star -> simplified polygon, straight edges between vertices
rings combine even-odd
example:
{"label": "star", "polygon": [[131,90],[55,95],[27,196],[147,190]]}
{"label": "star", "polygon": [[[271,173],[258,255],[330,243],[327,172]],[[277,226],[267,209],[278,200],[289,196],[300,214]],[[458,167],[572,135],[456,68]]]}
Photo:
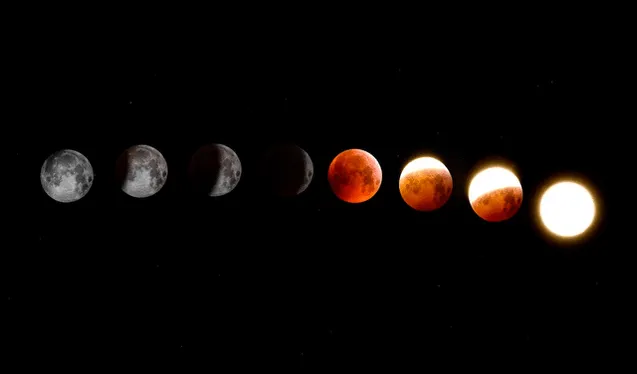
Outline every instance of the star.
{"label": "star", "polygon": [[129,101],[129,104],[132,104],[132,101]]}

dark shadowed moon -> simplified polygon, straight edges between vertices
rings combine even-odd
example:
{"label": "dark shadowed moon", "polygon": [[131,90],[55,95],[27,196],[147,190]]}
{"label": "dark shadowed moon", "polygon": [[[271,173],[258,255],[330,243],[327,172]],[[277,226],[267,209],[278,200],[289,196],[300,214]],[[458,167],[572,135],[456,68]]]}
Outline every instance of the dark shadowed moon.
{"label": "dark shadowed moon", "polygon": [[116,180],[120,184],[122,191],[131,196],[137,198],[145,198],[153,195],[160,191],[166,181],[168,173],[168,169],[166,161],[161,153],[156,149],[147,145],[136,145],[125,150],[118,158],[116,164]]}
{"label": "dark shadowed moon", "polygon": [[295,196],[300,194],[306,190],[312,181],[314,173],[313,163],[308,153],[298,146],[291,144],[273,146],[267,151],[261,161],[261,178],[266,182],[268,187],[274,194],[282,196]]}
{"label": "dark shadowed moon", "polygon": [[212,197],[216,197],[225,195],[231,192],[239,183],[242,173],[242,166],[239,158],[235,152],[230,148],[221,144],[210,144],[201,147],[193,154],[188,170],[188,174],[193,187],[197,191]]}
{"label": "dark shadowed moon", "polygon": [[77,151],[71,150],[62,150],[52,154],[47,158],[42,166],[40,175],[42,187],[47,194],[56,201],[65,203],[77,201],[87,194],[92,185],[94,176],[92,166],[86,157]]}

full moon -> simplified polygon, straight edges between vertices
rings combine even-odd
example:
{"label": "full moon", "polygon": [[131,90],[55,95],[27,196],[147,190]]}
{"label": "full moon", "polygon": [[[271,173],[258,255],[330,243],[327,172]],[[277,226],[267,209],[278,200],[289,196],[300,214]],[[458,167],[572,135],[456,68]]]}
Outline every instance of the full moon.
{"label": "full moon", "polygon": [[492,167],[482,171],[475,176],[470,183],[468,194],[470,203],[475,213],[484,220],[490,222],[498,222],[507,220],[514,216],[521,206],[523,194],[521,185],[515,174],[509,170],[502,167]]}
{"label": "full moon", "polygon": [[147,145],[136,145],[125,150],[118,158],[116,164],[116,178],[121,187],[122,191],[132,197],[139,198],[144,198],[149,197],[159,192],[166,182],[168,171],[167,163],[162,154],[156,149]]}
{"label": "full moon", "polygon": [[547,189],[542,196],[540,201],[539,208],[540,217],[545,227],[552,233],[558,236],[567,238],[577,236],[585,232],[592,224],[596,214],[596,207],[594,199],[590,192],[583,186],[577,183],[565,181],[554,184]]}
{"label": "full moon", "polygon": [[360,149],[351,149],[342,152],[335,157],[331,163],[328,170],[328,179],[331,189],[338,198],[349,203],[362,203],[372,198],[379,190],[382,180],[382,172],[379,162],[369,153]]}
{"label": "full moon", "polygon": [[295,196],[300,194],[306,190],[310,184],[313,178],[314,172],[313,162],[307,152],[298,146],[291,144],[274,146],[267,151],[262,160],[261,167],[262,178],[267,183],[269,188],[276,194],[282,196]]}
{"label": "full moon", "polygon": [[238,184],[241,178],[242,172],[242,165],[239,158],[234,150],[223,144],[209,144],[201,147],[193,154],[188,170],[188,174],[194,188],[198,191],[211,197],[217,197],[225,195],[231,192]]}
{"label": "full moon", "polygon": [[440,208],[447,202],[451,194],[453,186],[452,178],[450,173],[446,166],[440,161],[432,157],[422,157],[409,162],[404,168],[400,176],[399,183],[399,187],[400,193],[404,201],[412,208],[419,211],[432,211]]}
{"label": "full moon", "polygon": [[45,161],[42,166],[40,176],[42,186],[45,192],[54,200],[65,203],[77,201],[86,195],[92,186],[94,176],[92,166],[86,157],[77,151],[71,150],[61,150],[50,155]]}

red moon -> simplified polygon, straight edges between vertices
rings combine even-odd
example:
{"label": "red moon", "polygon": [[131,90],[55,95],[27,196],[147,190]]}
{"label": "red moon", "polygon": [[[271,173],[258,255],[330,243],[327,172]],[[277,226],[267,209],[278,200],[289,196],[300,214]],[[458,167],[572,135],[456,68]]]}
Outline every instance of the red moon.
{"label": "red moon", "polygon": [[469,192],[469,201],[474,211],[479,217],[488,222],[498,222],[507,220],[511,218],[517,213],[521,206],[523,197],[523,193],[521,185],[517,177],[510,170],[500,167],[492,167],[477,174],[470,183]]}
{"label": "red moon", "polygon": [[401,174],[399,181],[399,191],[404,201],[412,208],[419,211],[429,212],[440,208],[447,202],[451,195],[453,187],[453,183],[451,175],[449,171],[443,163],[436,159],[431,157],[422,157],[414,160],[406,165]]}
{"label": "red moon", "polygon": [[351,149],[342,152],[335,157],[331,163],[328,170],[328,179],[331,189],[338,198],[349,203],[362,203],[372,198],[379,190],[382,180],[382,170],[377,160],[369,153],[360,149]]}

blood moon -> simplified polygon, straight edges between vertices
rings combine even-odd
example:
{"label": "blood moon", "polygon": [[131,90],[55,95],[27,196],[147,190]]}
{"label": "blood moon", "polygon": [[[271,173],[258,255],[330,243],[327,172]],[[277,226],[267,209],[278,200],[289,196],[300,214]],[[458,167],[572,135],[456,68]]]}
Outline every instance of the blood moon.
{"label": "blood moon", "polygon": [[382,180],[382,171],[380,165],[373,155],[361,149],[349,149],[338,154],[331,163],[328,170],[328,179],[331,189],[338,198],[349,203],[361,203],[370,199],[376,194],[380,187]]}
{"label": "blood moon", "polygon": [[509,219],[515,215],[521,206],[523,194],[521,185],[519,180],[513,172],[503,167],[491,167],[480,172],[471,180],[469,188],[468,195],[470,203],[475,213],[484,220],[490,222],[499,222]]}
{"label": "blood moon", "polygon": [[399,187],[400,193],[404,201],[412,208],[419,211],[432,211],[441,208],[448,200],[451,194],[453,186],[452,176],[446,166],[440,161],[432,157],[420,157],[408,163],[404,168],[400,176],[399,183]]}

